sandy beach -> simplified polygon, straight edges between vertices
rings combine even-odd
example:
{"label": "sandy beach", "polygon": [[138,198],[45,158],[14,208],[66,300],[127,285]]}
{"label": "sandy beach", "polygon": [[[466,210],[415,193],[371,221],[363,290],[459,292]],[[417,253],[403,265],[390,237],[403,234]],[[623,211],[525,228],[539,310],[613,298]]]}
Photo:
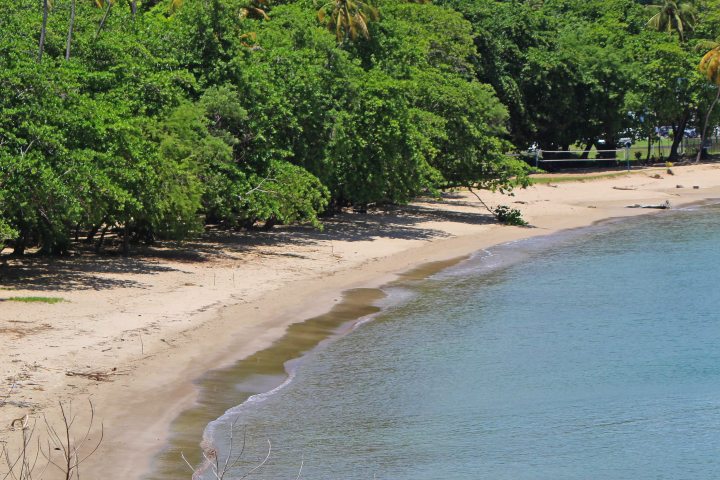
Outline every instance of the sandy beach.
{"label": "sandy beach", "polygon": [[[553,181],[514,191],[512,196],[485,192],[480,195],[491,208],[501,204],[520,209],[532,228],[499,226],[470,192],[449,193],[441,200],[421,200],[407,206],[361,214],[346,213],[327,220],[323,231],[299,227],[283,227],[271,232],[207,233],[201,239],[180,244],[164,243],[126,258],[117,255],[11,260],[0,269],[0,445],[16,453],[21,436],[14,419],[36,420],[38,433],[43,432],[43,413],[52,424],[58,421],[58,402],[72,402],[81,423],[87,419],[87,400],[91,399],[105,435],[99,449],[82,466],[84,478],[140,479],[148,472],[152,459],[165,446],[171,422],[198,398],[196,380],[209,370],[227,366],[266,347],[283,336],[289,325],[330,311],[349,289],[378,287],[423,264],[450,260],[500,243],[587,226],[605,219],[663,212],[659,210],[625,207],[636,204],[658,204],[668,200],[673,207],[720,198],[720,164],[675,166],[670,176],[664,167],[563,181],[563,175],[553,175]],[[57,303],[17,302],[12,297],[47,296],[63,300]],[[95,428],[90,435],[96,440],[100,433]]]}

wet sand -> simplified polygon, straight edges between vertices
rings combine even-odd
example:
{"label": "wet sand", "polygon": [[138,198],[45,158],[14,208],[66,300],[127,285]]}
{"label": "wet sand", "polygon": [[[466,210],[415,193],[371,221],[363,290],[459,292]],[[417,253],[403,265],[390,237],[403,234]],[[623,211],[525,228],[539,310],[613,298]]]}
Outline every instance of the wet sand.
{"label": "wet sand", "polygon": [[[0,273],[0,299],[35,294],[64,297],[64,303],[32,305],[3,301],[0,308],[0,329],[21,329],[24,335],[0,335],[3,379],[16,385],[8,397],[11,403],[0,409],[0,426],[24,412],[35,418],[46,412],[52,421],[57,400],[75,399],[76,405],[91,396],[106,433],[100,450],[84,464],[84,478],[145,478],[155,457],[165,450],[162,464],[172,469],[176,450],[199,444],[203,426],[238,402],[238,395],[215,394],[228,380],[244,382],[242,395],[250,395],[283,381],[282,360],[301,353],[352,319],[372,312],[375,289],[407,273],[406,278],[421,278],[448,262],[492,245],[589,225],[603,219],[651,213],[658,211],[625,208],[628,204],[670,202],[675,206],[720,197],[720,168],[715,165],[674,167],[675,176],[668,176],[660,169],[596,180],[540,185],[514,193],[513,197],[484,193],[483,198],[492,205],[505,204],[521,209],[534,228],[497,226],[470,195],[455,193],[440,202],[429,200],[391,211],[364,216],[345,215],[329,222],[324,233],[294,228],[255,237],[223,238],[189,245],[185,254],[124,259],[89,259],[80,265],[30,260]],[[66,376],[69,371],[113,371],[119,372],[102,381]],[[260,373],[248,367],[250,358],[270,360]],[[6,427],[0,429],[0,441],[13,442],[16,435]],[[349,303],[340,302],[347,290]],[[53,328],[36,329],[46,323]]]}

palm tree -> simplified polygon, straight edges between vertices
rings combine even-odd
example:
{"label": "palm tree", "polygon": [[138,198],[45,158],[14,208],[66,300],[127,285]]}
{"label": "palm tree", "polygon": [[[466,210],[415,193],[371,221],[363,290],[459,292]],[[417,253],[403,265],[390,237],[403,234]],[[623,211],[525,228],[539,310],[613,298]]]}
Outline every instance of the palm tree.
{"label": "palm tree", "polygon": [[269,20],[269,17],[266,11],[268,4],[268,0],[250,0],[245,7],[241,8],[239,17],[242,19],[247,18],[252,18],[262,20]]}
{"label": "palm tree", "polygon": [[711,82],[717,86],[717,93],[705,117],[704,125],[702,130],[700,147],[696,159],[696,163],[701,159],[707,131],[707,128],[712,111],[720,99],[720,45],[706,53],[703,57],[698,67],[699,71]]}
{"label": "palm tree", "polygon": [[375,7],[360,0],[333,0],[321,8],[318,12],[318,18],[321,22],[326,23],[330,31],[335,33],[339,44],[350,40],[354,41],[360,36],[366,39],[370,38],[368,27],[368,21],[379,19],[379,13]]}
{"label": "palm tree", "polygon": [[692,32],[697,21],[697,14],[695,8],[689,3],[684,3],[680,0],[665,0],[662,5],[649,5],[648,7],[656,12],[647,23],[648,26],[658,31],[677,32],[681,42],[684,42],[686,32]]}

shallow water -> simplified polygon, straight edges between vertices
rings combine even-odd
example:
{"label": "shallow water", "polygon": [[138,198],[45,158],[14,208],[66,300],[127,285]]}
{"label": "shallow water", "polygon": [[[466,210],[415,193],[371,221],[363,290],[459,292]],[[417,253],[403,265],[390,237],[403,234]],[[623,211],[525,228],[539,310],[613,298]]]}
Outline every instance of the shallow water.
{"label": "shallow water", "polygon": [[712,206],[633,219],[549,239],[526,241],[484,252],[458,266],[425,280],[407,279],[386,292],[397,303],[350,333],[313,351],[293,368],[293,380],[273,394],[252,399],[211,424],[206,433],[215,441],[222,457],[227,450],[227,427],[236,421],[235,452],[245,432],[247,444],[241,462],[228,478],[237,478],[265,457],[268,439],[273,444],[270,459],[250,479],[295,479],[302,462],[302,479],[579,479],[715,479],[720,473],[720,210]]}

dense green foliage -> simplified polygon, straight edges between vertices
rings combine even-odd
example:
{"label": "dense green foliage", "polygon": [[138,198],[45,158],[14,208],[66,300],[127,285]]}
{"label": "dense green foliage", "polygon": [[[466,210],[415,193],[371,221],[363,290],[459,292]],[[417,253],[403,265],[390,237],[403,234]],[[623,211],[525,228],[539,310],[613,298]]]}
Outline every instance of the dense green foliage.
{"label": "dense green foliage", "polygon": [[[320,226],[319,215],[344,206],[405,202],[418,195],[451,187],[508,188],[523,179],[524,165],[506,154],[537,142],[544,149],[566,149],[573,144],[591,145],[601,137],[611,142],[627,127],[647,136],[658,125],[672,125],[677,133],[700,120],[716,93],[695,66],[720,32],[719,1],[669,2],[656,6],[633,0],[436,0],[435,4],[399,0],[318,2],[233,0],[138,1],[0,0],[0,240],[20,253],[34,244],[49,253],[63,253],[75,236],[94,241],[115,230],[124,241],[181,238],[211,223],[229,228],[305,223]],[[675,17],[667,3],[682,4]]]}

